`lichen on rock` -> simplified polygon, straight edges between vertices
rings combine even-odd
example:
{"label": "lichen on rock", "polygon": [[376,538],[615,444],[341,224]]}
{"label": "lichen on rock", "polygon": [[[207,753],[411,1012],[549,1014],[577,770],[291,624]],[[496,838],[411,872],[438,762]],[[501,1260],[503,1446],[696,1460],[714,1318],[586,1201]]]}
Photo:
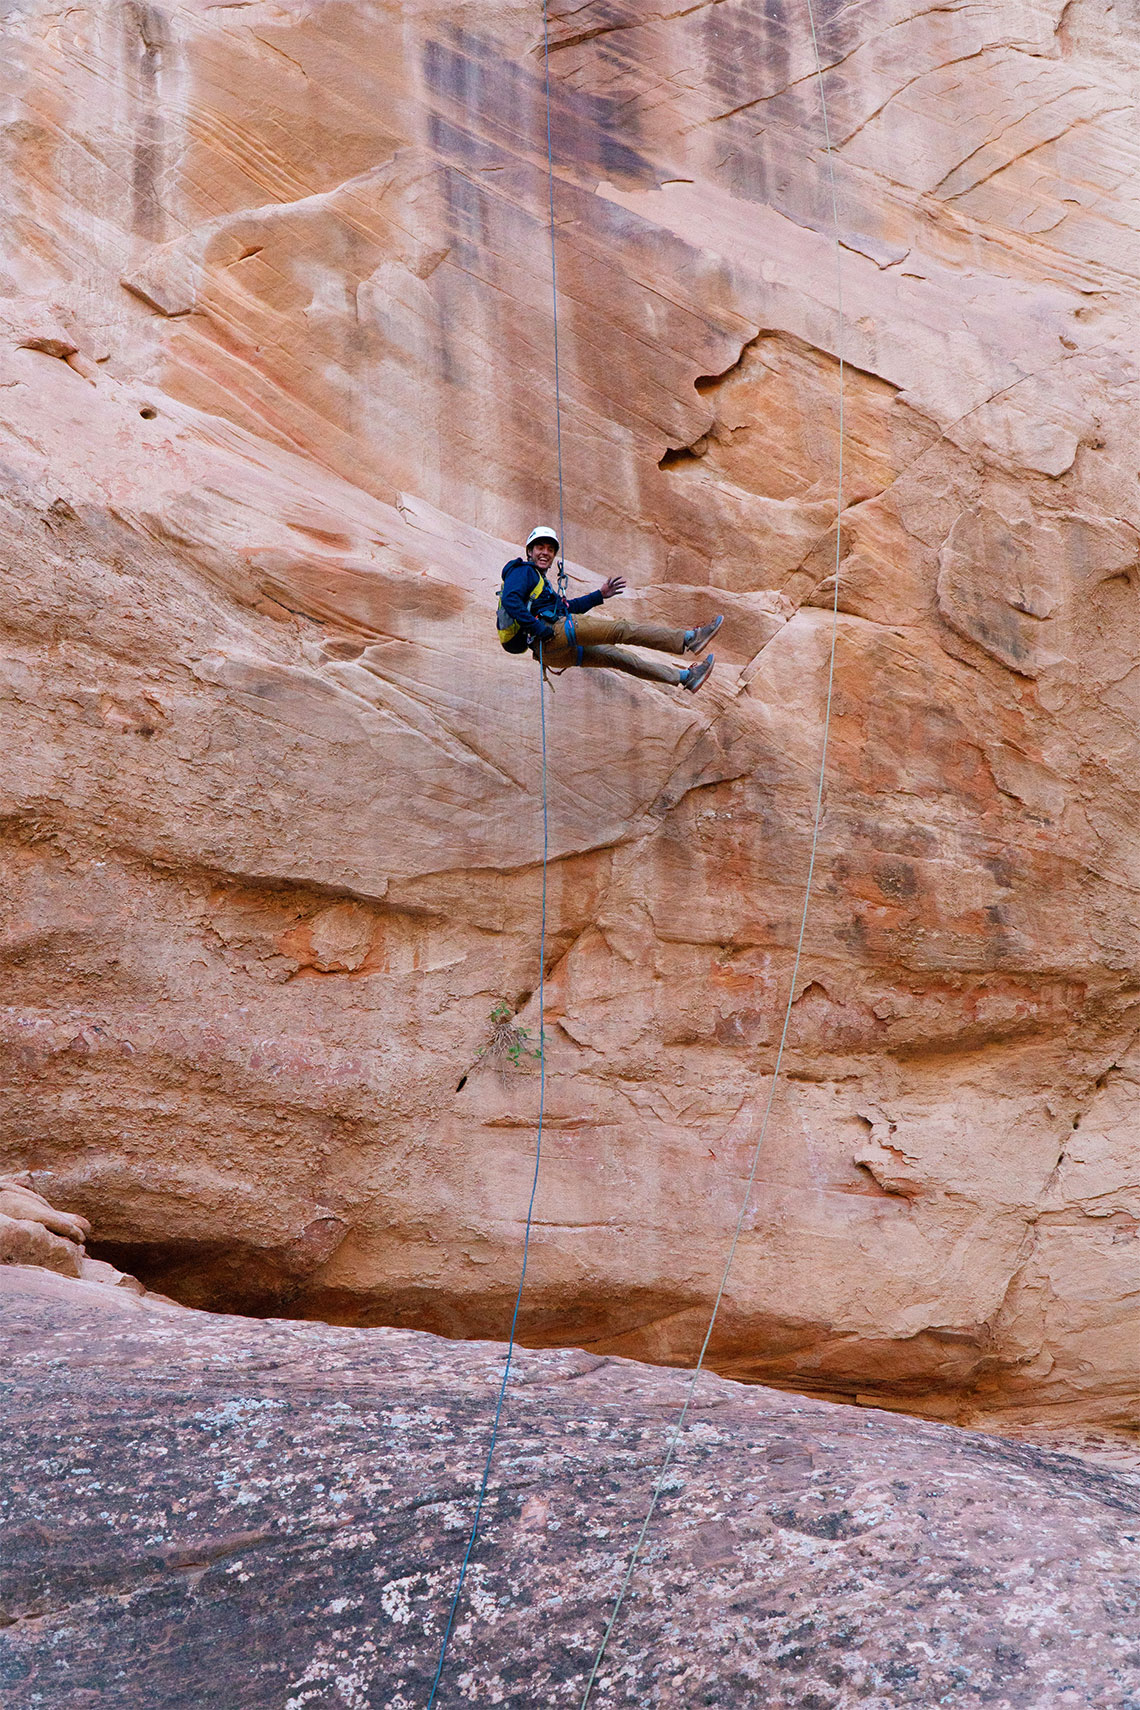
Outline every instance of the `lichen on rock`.
{"label": "lichen on rock", "polygon": [[[7,1478],[0,1654],[8,1710],[114,1694],[132,1707],[223,1701],[228,1708],[425,1705],[473,1509],[503,1350],[412,1333],[199,1314],[29,1271],[0,1270],[7,1381],[0,1404]],[[598,1707],[862,1706],[1127,1708],[1140,1688],[1134,1571],[1140,1473],[1079,1455],[704,1377],[699,1382],[643,1555],[590,1699]],[[441,1702],[579,1706],[689,1376],[572,1350],[520,1353],[476,1547],[447,1658]]]}

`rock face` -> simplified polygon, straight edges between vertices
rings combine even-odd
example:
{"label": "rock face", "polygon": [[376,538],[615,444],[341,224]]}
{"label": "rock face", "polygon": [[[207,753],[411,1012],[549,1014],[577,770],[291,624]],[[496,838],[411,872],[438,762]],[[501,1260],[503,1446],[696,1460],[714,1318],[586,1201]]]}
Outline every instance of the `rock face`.
{"label": "rock face", "polygon": [[[562,677],[549,701],[548,1124],[523,1336],[682,1363],[694,1354],[719,1277],[775,1060],[806,878],[832,629],[841,349],[845,357],[840,586],[828,774],[813,905],[772,1123],[711,1358],[721,1371],[953,1416],[1125,1418],[1138,1391],[1140,659],[1135,111],[1140,35],[1126,8],[1077,0],[911,11],[888,0],[818,11],[840,245],[806,7],[733,0],[664,12],[600,0],[552,16],[552,95],[567,544],[574,565],[631,577],[627,608],[682,621],[727,612],[713,683],[695,699],[600,674]],[[538,1098],[533,1058],[485,1051],[500,1001],[535,1044],[541,836],[538,675],[493,642],[497,569],[534,519],[557,515],[543,69],[537,8],[299,0],[239,6],[29,2],[3,14],[5,197],[0,343],[4,715],[0,1156],[97,1224],[101,1254],[190,1303],[501,1336],[514,1292]]]}
{"label": "rock face", "polygon": [[[20,1268],[41,1267],[62,1276],[96,1284],[101,1288],[122,1288],[137,1296],[148,1292],[139,1281],[104,1261],[88,1256],[85,1246],[92,1233],[86,1218],[56,1209],[34,1189],[32,1176],[25,1172],[14,1175],[0,1175],[0,1265]],[[162,1296],[151,1296],[152,1300],[162,1301]]]}
{"label": "rock face", "polygon": [[41,1265],[61,1275],[81,1277],[85,1260],[84,1241],[90,1234],[90,1226],[85,1219],[55,1210],[43,1196],[34,1191],[31,1178],[26,1175],[0,1175],[0,1264],[27,1266]]}
{"label": "rock face", "polygon": [[[0,1272],[9,1353],[3,1423],[6,1473],[5,1562],[0,1668],[9,1709],[103,1701],[173,1710],[198,1704],[404,1710],[426,1703],[485,1451],[502,1350],[443,1343],[421,1334],[212,1317],[131,1300],[37,1272]],[[1036,1448],[704,1378],[591,1702],[595,1706],[795,1706],[802,1710],[894,1710],[901,1705],[1128,1710],[1140,1699],[1140,1622],[1135,1579],[1140,1479]],[[683,1375],[577,1352],[522,1354],[438,1703],[577,1706],[687,1381]]]}

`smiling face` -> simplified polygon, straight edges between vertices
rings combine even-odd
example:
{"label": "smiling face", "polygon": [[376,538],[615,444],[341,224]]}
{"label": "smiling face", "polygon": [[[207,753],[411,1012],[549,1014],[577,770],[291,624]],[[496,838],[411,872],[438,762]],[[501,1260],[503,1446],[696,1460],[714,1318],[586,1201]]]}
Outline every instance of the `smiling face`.
{"label": "smiling face", "polygon": [[557,548],[555,543],[548,539],[540,539],[532,544],[528,551],[528,558],[544,573],[550,568],[556,556]]}

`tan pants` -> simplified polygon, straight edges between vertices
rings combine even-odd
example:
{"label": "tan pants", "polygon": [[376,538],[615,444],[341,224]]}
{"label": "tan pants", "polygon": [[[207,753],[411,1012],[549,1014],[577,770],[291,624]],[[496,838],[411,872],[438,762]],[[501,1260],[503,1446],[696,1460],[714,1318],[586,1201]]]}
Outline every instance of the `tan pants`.
{"label": "tan pants", "polygon": [[676,684],[681,681],[683,669],[628,653],[614,643],[625,643],[676,655],[683,655],[685,630],[619,619],[610,619],[594,610],[572,617],[573,635],[568,637],[565,619],[556,625],[554,638],[542,646],[542,663],[556,671],[575,665],[618,670],[640,678],[661,683]]}

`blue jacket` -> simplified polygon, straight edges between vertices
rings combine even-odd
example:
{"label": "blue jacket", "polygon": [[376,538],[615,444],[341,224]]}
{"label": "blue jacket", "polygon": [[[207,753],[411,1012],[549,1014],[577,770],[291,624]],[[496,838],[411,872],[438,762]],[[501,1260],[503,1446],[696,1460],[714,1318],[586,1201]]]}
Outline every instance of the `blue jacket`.
{"label": "blue jacket", "polygon": [[508,651],[523,651],[540,640],[548,640],[554,625],[569,614],[580,614],[601,604],[604,599],[599,589],[566,601],[533,563],[524,558],[516,558],[503,567],[499,609],[499,636]]}

